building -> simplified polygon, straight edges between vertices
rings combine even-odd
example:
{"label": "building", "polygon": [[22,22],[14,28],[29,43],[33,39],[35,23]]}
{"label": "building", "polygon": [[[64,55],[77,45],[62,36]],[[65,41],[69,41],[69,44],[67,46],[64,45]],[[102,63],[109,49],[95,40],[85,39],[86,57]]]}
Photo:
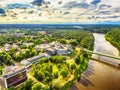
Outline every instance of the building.
{"label": "building", "polygon": [[23,66],[26,66],[28,68],[32,66],[32,63],[26,60],[23,60],[19,63]]}
{"label": "building", "polygon": [[57,55],[67,55],[68,54],[68,50],[66,49],[57,49],[56,52]]}
{"label": "building", "polygon": [[16,87],[24,83],[25,80],[26,82],[27,78],[27,71],[25,67],[21,67],[20,69],[18,68],[14,68],[14,66],[10,66],[12,67],[9,67],[6,69],[10,70],[10,71],[6,73],[2,76],[3,78],[3,83],[4,81],[5,88],[9,88],[11,86],[15,86]]}
{"label": "building", "polygon": [[5,44],[3,48],[2,46],[2,50],[8,52],[9,52],[11,48],[15,49],[16,50],[20,49],[18,45],[14,44],[6,44],[6,46]]}
{"label": "building", "polygon": [[16,49],[14,50],[19,50],[20,49],[18,45],[17,44],[13,44],[11,48]]}
{"label": "building", "polygon": [[60,45],[55,48],[56,50],[56,54],[59,55],[66,55],[70,53],[71,53],[70,49],[71,48],[65,45]]}
{"label": "building", "polygon": [[12,48],[17,49],[20,47],[16,44],[14,44],[13,43]]}
{"label": "building", "polygon": [[34,45],[34,43],[24,43],[22,44],[28,46],[26,47]]}
{"label": "building", "polygon": [[26,60],[22,60],[20,63],[21,65],[26,67],[28,73],[31,69],[32,65],[32,63]]}
{"label": "building", "polygon": [[38,32],[42,35],[46,35],[47,34],[46,31],[40,31]]}
{"label": "building", "polygon": [[4,47],[2,49],[7,52],[12,48],[12,45],[8,44],[4,45]]}
{"label": "building", "polygon": [[13,33],[12,35],[16,37],[22,37],[26,34],[22,33]]}
{"label": "building", "polygon": [[43,44],[35,46],[35,49],[38,50],[45,50],[51,47],[50,46],[49,44]]}
{"label": "building", "polygon": [[49,58],[50,56],[48,54],[44,53],[40,53],[39,55],[26,59],[28,62],[32,63],[36,63],[38,60],[42,58],[47,57]]}
{"label": "building", "polygon": [[48,48],[47,50],[46,48],[46,53],[48,53],[50,55],[55,55],[56,54],[56,50],[52,49],[53,48]]}
{"label": "building", "polygon": [[42,44],[35,47],[36,50],[45,50],[47,54],[48,53],[50,55],[65,55],[70,54],[73,50],[71,45],[67,45],[56,42],[51,42],[53,43],[46,44]]}

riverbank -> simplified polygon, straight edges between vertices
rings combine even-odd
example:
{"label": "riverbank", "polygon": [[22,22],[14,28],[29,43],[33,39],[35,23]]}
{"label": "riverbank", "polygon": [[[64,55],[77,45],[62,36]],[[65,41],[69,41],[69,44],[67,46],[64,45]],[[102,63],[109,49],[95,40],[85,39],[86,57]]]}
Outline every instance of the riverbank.
{"label": "riverbank", "polygon": [[120,47],[118,47],[119,45],[113,41],[108,37],[105,36],[106,40],[108,41],[115,47],[119,50],[119,53],[118,53],[120,57]]}
{"label": "riverbank", "polygon": [[[70,90],[120,90],[120,84],[119,86],[120,80],[120,73],[119,69],[113,67],[103,63],[97,61],[91,60],[89,60],[89,64],[87,70],[86,70],[82,73],[81,78],[79,82],[75,82],[77,83],[72,87],[71,88]],[[94,33],[95,42],[94,43],[94,51],[103,53],[112,55],[117,56],[118,56],[118,50],[107,41],[106,40],[104,36],[104,34],[102,34]],[[98,57],[103,60],[107,60],[111,58],[107,58],[102,56],[97,56],[96,54],[96,57]],[[114,60],[113,58],[112,60]]]}
{"label": "riverbank", "polygon": [[103,63],[92,60],[90,60],[89,63],[88,69],[82,73],[84,74],[81,75],[81,79],[78,83],[76,80],[76,84],[69,90],[120,90],[120,84],[119,86],[120,80],[120,73],[119,69],[115,68],[114,68],[111,66],[107,65]]}
{"label": "riverbank", "polygon": [[119,36],[120,32],[120,30],[118,29],[114,29],[110,31],[105,35],[106,40],[108,41],[119,50],[119,56],[120,54],[120,40],[119,42],[120,38],[120,34]]}

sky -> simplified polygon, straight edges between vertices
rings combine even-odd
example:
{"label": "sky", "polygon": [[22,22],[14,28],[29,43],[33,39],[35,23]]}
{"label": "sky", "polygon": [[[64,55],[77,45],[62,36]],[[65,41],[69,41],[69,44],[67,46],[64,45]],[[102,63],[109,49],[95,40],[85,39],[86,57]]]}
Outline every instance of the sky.
{"label": "sky", "polygon": [[0,23],[30,23],[34,24],[39,23],[87,23],[110,22],[120,22],[120,0],[0,0]]}

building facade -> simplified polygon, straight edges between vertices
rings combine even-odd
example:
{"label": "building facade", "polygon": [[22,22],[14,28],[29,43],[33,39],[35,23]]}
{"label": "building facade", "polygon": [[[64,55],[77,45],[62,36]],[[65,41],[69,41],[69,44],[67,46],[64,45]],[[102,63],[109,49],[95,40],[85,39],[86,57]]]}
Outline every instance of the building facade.
{"label": "building facade", "polygon": [[3,79],[5,87],[5,88],[9,88],[11,86],[15,86],[16,87],[23,83],[23,82],[27,80],[27,71],[25,67],[23,67],[20,69],[7,74],[3,75]]}

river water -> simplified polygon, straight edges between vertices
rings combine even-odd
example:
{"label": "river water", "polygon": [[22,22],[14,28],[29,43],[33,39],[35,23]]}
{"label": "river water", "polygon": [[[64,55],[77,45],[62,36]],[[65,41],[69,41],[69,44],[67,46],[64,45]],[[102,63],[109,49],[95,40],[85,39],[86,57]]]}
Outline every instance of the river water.
{"label": "river water", "polygon": [[[87,70],[84,71],[81,77],[81,80],[74,85],[70,90],[120,90],[120,69],[118,69],[109,65],[96,61],[92,60],[89,60],[89,64]],[[114,47],[107,41],[105,39],[103,34],[100,34],[94,33],[95,41],[94,47],[94,51],[103,53],[108,54],[115,55],[113,56],[118,56],[118,50]],[[91,57],[98,57],[103,60],[110,59],[110,58],[103,57],[101,56],[94,55]]]}

